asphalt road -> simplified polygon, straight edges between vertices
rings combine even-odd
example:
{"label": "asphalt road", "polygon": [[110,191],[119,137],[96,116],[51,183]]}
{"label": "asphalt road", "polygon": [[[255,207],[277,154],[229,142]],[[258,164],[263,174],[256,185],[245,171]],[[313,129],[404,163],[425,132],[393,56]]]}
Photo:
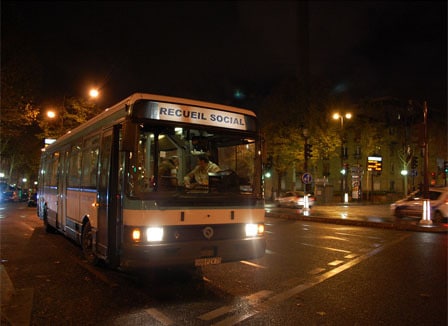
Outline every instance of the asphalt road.
{"label": "asphalt road", "polygon": [[[228,263],[204,268],[201,281],[185,282],[176,274],[161,275],[156,281],[150,278],[129,278],[121,274],[88,265],[84,259],[79,247],[60,235],[46,234],[41,221],[35,217],[34,209],[21,207],[19,203],[9,215],[0,209],[2,252],[1,276],[2,280],[2,325],[182,325],[358,325],[441,325],[446,319],[446,235],[431,232],[445,225],[427,227],[419,226],[417,218],[395,221],[385,205],[359,206],[316,206],[307,214],[301,211],[268,207],[266,225],[268,246],[265,257],[253,261]],[[404,229],[394,230],[394,223],[414,225],[417,231],[432,230],[429,234]],[[3,304],[9,294],[11,298],[8,306]],[[373,229],[369,223],[375,223]]]}

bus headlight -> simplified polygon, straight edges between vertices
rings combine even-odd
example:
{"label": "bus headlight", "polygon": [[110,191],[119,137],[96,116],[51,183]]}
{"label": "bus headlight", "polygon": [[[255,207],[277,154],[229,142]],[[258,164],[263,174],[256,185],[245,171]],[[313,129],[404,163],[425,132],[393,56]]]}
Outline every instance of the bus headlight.
{"label": "bus headlight", "polygon": [[146,233],[147,241],[151,242],[156,241],[162,241],[163,239],[163,228],[159,227],[149,227],[151,228],[147,228]]}
{"label": "bus headlight", "polygon": [[246,224],[245,228],[245,232],[247,237],[251,237],[259,235],[262,235],[264,232],[264,224]]}

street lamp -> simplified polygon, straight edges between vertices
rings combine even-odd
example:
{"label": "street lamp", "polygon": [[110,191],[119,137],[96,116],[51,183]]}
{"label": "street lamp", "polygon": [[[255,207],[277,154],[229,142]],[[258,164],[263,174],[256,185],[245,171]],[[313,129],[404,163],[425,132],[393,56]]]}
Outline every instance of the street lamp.
{"label": "street lamp", "polygon": [[52,109],[50,109],[46,111],[46,116],[51,120],[53,120],[60,119],[60,123],[59,127],[54,128],[57,137],[58,137],[64,133],[64,120],[63,113]]}
{"label": "street lamp", "polygon": [[91,89],[89,92],[89,96],[92,98],[97,98],[99,96],[99,92],[98,89]]}
{"label": "street lamp", "polygon": [[56,117],[56,112],[52,110],[48,110],[47,113],[46,112],[48,118],[53,119]]}
{"label": "street lamp", "polygon": [[352,119],[352,113],[339,114],[341,113],[333,113],[333,119],[340,120],[341,131],[340,135],[341,141],[341,156],[340,154],[341,162],[341,185],[340,189],[341,193],[341,198],[342,202],[346,203],[348,202],[347,175],[348,173],[346,164],[344,164],[344,160],[348,158],[347,147],[346,149],[345,138],[343,133],[344,123],[344,119]]}
{"label": "street lamp", "polygon": [[337,120],[340,119],[341,127],[341,131],[343,128],[344,122],[344,118],[349,119],[351,119],[352,115],[351,113],[346,113],[343,115],[342,115],[339,113],[334,113],[333,115],[333,119]]}

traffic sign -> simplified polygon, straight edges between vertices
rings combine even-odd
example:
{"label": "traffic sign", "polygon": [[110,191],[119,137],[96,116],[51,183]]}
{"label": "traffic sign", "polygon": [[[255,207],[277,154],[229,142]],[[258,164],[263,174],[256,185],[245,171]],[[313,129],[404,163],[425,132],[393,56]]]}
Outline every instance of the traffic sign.
{"label": "traffic sign", "polygon": [[312,177],[313,176],[309,173],[304,173],[301,178],[303,183],[306,184],[311,184],[313,180]]}

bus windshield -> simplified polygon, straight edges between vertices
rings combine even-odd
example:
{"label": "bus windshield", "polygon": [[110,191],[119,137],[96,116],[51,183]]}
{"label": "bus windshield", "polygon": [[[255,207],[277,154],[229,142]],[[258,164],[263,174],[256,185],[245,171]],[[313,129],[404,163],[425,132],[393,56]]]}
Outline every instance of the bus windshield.
{"label": "bus windshield", "polygon": [[[254,195],[259,186],[256,181],[259,176],[255,173],[259,158],[256,152],[256,139],[240,131],[227,131],[223,132],[218,130],[180,127],[169,127],[163,128],[143,124],[139,127],[137,151],[129,154],[129,163],[127,195],[131,197],[142,199],[150,199],[153,193],[172,195],[180,193],[220,193],[240,195]],[[200,161],[206,157],[206,161],[202,167]]]}

